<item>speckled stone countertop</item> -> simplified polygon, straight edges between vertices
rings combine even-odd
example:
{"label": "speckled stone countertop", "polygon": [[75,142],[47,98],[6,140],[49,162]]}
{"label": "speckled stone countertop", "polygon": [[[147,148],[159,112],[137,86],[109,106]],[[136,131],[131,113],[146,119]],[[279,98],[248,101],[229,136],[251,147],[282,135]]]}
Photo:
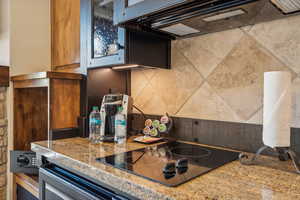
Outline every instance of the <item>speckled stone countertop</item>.
{"label": "speckled stone countertop", "polygon": [[275,159],[267,157],[261,157],[258,161],[259,165],[246,166],[241,164],[237,161],[232,162],[177,187],[167,187],[112,167],[103,164],[96,161],[97,158],[141,148],[145,147],[145,145],[132,142],[131,140],[122,146],[109,143],[100,144],[96,145],[90,144],[88,140],[83,138],[72,138],[68,139],[57,140],[52,142],[45,141],[32,143],[31,149],[36,152],[41,154],[61,165],[66,166],[88,177],[99,180],[123,192],[141,199],[151,200],[164,199],[185,199],[190,200],[194,199],[229,200],[245,199],[254,200],[258,199],[263,200],[271,200],[300,199],[300,176],[292,172],[293,168],[290,161],[280,162]]}

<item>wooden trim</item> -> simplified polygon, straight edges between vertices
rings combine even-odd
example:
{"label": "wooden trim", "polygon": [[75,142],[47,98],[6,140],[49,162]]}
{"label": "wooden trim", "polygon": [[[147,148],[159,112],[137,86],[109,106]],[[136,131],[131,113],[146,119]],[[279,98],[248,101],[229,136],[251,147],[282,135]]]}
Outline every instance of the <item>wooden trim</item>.
{"label": "wooden trim", "polygon": [[13,87],[16,88],[34,88],[45,87],[49,87],[49,79],[37,79],[35,80],[27,80],[14,82]]}
{"label": "wooden trim", "polygon": [[59,72],[52,72],[46,71],[48,72],[39,72],[30,74],[20,75],[15,76],[11,77],[11,80],[14,81],[21,81],[35,79],[43,79],[47,78],[58,79],[72,79],[79,80],[83,79],[83,76],[80,74],[71,73]]}
{"label": "wooden trim", "polygon": [[7,66],[0,66],[0,86],[8,87],[9,85],[9,67]]}
{"label": "wooden trim", "polygon": [[61,70],[71,69],[75,69],[80,67],[80,63],[74,63],[72,64],[63,65],[57,66],[52,66],[52,68],[54,71]]}
{"label": "wooden trim", "polygon": [[12,200],[17,200],[17,190],[16,177],[14,173],[12,176],[12,181],[11,185],[12,189],[12,194],[11,197],[12,195]]}
{"label": "wooden trim", "polygon": [[55,8],[54,3],[53,1],[50,1],[50,21],[51,27],[50,25],[51,37],[51,70],[54,70],[54,67],[53,66],[55,62],[54,52],[53,43],[55,34],[54,30],[55,32],[54,21],[55,23],[54,16],[55,16],[54,9]]}
{"label": "wooden trim", "polygon": [[19,174],[14,174],[14,199],[16,199],[16,184],[20,185],[22,187],[32,194],[34,196],[37,198],[39,198],[39,187],[38,178],[37,176],[33,176],[21,173]]}
{"label": "wooden trim", "polygon": [[38,72],[36,73],[28,74],[13,76],[11,78],[12,81],[21,81],[33,79],[38,79],[47,78],[47,72]]}

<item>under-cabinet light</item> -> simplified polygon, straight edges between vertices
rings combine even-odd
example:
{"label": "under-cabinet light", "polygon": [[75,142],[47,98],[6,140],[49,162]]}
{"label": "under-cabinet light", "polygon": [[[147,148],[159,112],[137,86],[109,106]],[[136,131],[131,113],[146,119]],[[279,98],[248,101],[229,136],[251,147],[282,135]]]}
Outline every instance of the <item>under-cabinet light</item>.
{"label": "under-cabinet light", "polygon": [[125,65],[123,66],[116,66],[111,68],[114,70],[120,70],[129,69],[141,67],[138,65]]}
{"label": "under-cabinet light", "polygon": [[146,0],[128,0],[128,7],[131,6],[132,6],[138,3],[145,1]]}
{"label": "under-cabinet light", "polygon": [[206,22],[210,22],[219,20],[224,19],[225,19],[236,16],[241,15],[247,13],[244,10],[240,9],[232,11],[231,11],[215,15],[204,18],[202,20]]}
{"label": "under-cabinet light", "polygon": [[191,34],[197,33],[201,32],[198,30],[181,23],[173,25],[166,27],[162,28],[159,30],[174,34],[179,36],[183,36]]}
{"label": "under-cabinet light", "polygon": [[111,69],[115,70],[119,70],[134,69],[132,70],[137,69],[156,69],[156,67],[145,66],[143,65],[131,64],[133,65],[125,65],[112,67]]}

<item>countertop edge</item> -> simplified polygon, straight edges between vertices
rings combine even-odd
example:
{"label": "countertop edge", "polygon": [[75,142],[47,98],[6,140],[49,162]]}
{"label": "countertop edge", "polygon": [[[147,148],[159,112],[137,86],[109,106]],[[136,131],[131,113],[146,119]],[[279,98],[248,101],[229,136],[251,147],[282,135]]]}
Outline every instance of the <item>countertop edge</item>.
{"label": "countertop edge", "polygon": [[[67,156],[60,153],[55,152],[50,149],[37,144],[31,143],[31,150],[35,152],[40,156],[44,156],[51,162],[83,177],[87,179],[100,185],[103,185],[109,189],[113,190],[117,192],[125,193],[127,195],[132,198],[141,199],[139,198],[145,199],[154,200],[160,199],[171,200],[174,199],[164,194],[159,193],[143,186],[130,181],[127,179],[118,177],[110,173],[77,160],[75,160]],[[109,180],[115,179],[114,181],[120,185],[128,187],[122,189],[119,187],[112,187],[111,184],[107,184],[107,183],[94,178],[90,174],[93,172],[97,173],[97,175],[102,174],[104,180]],[[84,171],[81,167],[89,167],[89,174]],[[66,165],[67,162],[69,166]]]}

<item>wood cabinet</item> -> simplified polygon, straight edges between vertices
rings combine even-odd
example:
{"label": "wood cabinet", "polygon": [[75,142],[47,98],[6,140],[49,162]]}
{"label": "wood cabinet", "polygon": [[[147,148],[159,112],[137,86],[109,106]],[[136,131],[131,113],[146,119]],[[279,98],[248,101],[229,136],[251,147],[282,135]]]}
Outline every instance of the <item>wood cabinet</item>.
{"label": "wood cabinet", "polygon": [[55,138],[55,134],[61,134],[56,130],[67,129],[73,130],[74,134],[79,134],[78,117],[80,117],[83,110],[81,106],[81,85],[84,77],[79,74],[56,72],[42,72],[33,74],[16,76],[12,77],[14,94],[14,102],[13,106],[14,114],[14,125],[13,129],[14,133],[14,150],[30,150],[30,143],[34,141],[44,140],[48,139]]}
{"label": "wood cabinet", "polygon": [[80,72],[80,0],[51,0],[51,54],[52,70],[61,71],[67,71]]}
{"label": "wood cabinet", "polygon": [[9,85],[9,67],[7,66],[0,66],[0,85],[1,87],[5,86],[3,87],[8,87]]}
{"label": "wood cabinet", "polygon": [[[30,151],[30,146],[31,142],[43,140],[76,136],[80,136],[78,118],[85,112],[83,93],[82,86],[84,85],[85,78],[82,74],[57,72],[41,72],[30,74],[10,77],[13,83],[13,131],[13,150]],[[14,199],[38,199],[38,176],[19,173],[13,176]]]}

